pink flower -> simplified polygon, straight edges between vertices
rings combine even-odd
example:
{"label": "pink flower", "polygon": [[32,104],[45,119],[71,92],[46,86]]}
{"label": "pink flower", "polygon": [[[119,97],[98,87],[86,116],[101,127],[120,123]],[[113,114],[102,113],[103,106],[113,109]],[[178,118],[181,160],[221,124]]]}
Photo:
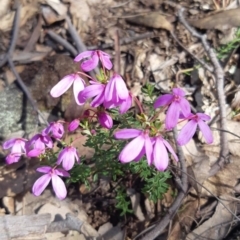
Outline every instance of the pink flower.
{"label": "pink flower", "polygon": [[120,114],[124,114],[125,113],[131,108],[132,104],[132,97],[130,93],[129,94],[129,95],[127,99],[123,101],[122,102],[119,108],[119,110]]}
{"label": "pink flower", "polygon": [[26,153],[26,145],[27,139],[21,138],[15,138],[4,142],[3,147],[3,149],[7,149],[12,148],[11,151],[11,152],[6,158],[6,160],[7,164],[11,164],[19,161],[21,157],[21,155]]}
{"label": "pink flower", "polygon": [[137,161],[141,159],[145,153],[146,155],[149,166],[152,162],[152,152],[153,154],[152,140],[149,136],[148,132],[147,131],[143,131],[136,129],[124,129],[115,133],[114,136],[117,139],[127,139],[134,138],[134,140],[133,140],[127,144],[121,152],[119,156],[120,161],[124,163],[126,163],[134,160]]}
{"label": "pink flower", "polygon": [[86,101],[86,100],[90,98],[95,97],[92,101],[90,105],[93,107],[97,107],[104,103],[104,95],[105,85],[95,81],[89,81],[90,84],[92,84],[88,86],[80,93],[78,98],[80,105],[83,105]]}
{"label": "pink flower", "polygon": [[57,139],[63,138],[62,137],[64,133],[64,128],[62,124],[58,122],[51,122],[48,127],[45,128],[42,132],[43,135],[47,135],[51,134],[51,136]]}
{"label": "pink flower", "polygon": [[113,121],[110,115],[109,115],[105,112],[99,112],[98,114],[97,112],[98,120],[99,122],[102,127],[109,129],[111,129],[113,125]]}
{"label": "pink flower", "polygon": [[79,158],[77,154],[76,148],[72,147],[73,146],[69,146],[65,148],[59,153],[59,154],[57,162],[58,165],[62,163],[63,168],[67,171],[73,168],[75,161],[79,163]]}
{"label": "pink flower", "polygon": [[80,122],[79,119],[76,119],[74,120],[69,124],[68,129],[69,132],[75,131],[78,127]]}
{"label": "pink flower", "polygon": [[159,171],[163,171],[167,168],[169,161],[169,159],[167,149],[173,156],[176,161],[178,161],[178,158],[170,144],[160,136],[157,136],[155,139],[155,143],[153,149],[153,162],[152,162]]}
{"label": "pink flower", "polygon": [[108,69],[109,71],[112,67],[112,64],[110,60],[110,56],[106,53],[102,51],[98,50],[94,50],[96,51],[86,51],[81,53],[75,57],[74,61],[77,62],[81,61],[82,59],[89,58],[89,59],[82,62],[81,66],[82,70],[88,72],[94,69],[98,64],[99,60],[100,60],[104,68]]}
{"label": "pink flower", "polygon": [[80,105],[78,98],[79,93],[84,89],[85,85],[85,81],[77,74],[71,74],[66,76],[61,80],[51,89],[50,93],[52,97],[56,98],[60,96],[66,92],[71,86],[73,83],[73,89],[75,100],[78,105]]}
{"label": "pink flower", "polygon": [[190,121],[183,127],[178,136],[178,137],[177,141],[180,146],[184,145],[190,141],[196,131],[198,125],[207,143],[210,144],[213,142],[213,136],[211,131],[209,127],[204,121],[206,121],[210,120],[210,117],[208,115],[201,113],[197,113],[196,115],[190,114],[189,113],[188,119],[190,119]]}
{"label": "pink flower", "polygon": [[114,74],[109,81],[106,86],[104,96],[104,106],[107,108],[111,108],[116,107],[120,105],[129,98],[129,92],[124,81],[120,75],[116,74]]}
{"label": "pink flower", "polygon": [[40,167],[35,170],[39,172],[46,173],[38,179],[37,179],[32,188],[32,191],[35,196],[39,196],[45,190],[51,179],[52,181],[52,183],[53,189],[57,197],[61,200],[65,198],[67,194],[67,191],[65,185],[63,181],[59,176],[68,177],[70,176],[69,173],[62,169],[55,169],[48,166],[42,166],[44,167]]}
{"label": "pink flower", "polygon": [[53,144],[52,140],[48,135],[36,134],[37,135],[33,136],[31,140],[26,144],[27,154],[28,157],[37,157],[41,154],[44,153],[46,148],[53,148]]}
{"label": "pink flower", "polygon": [[186,118],[190,113],[190,105],[188,101],[184,98],[185,94],[183,90],[179,88],[173,88],[172,93],[173,94],[166,94],[162,96],[161,96],[156,100],[154,104],[154,108],[157,108],[162,106],[166,106],[170,105],[168,109],[165,122],[166,128],[166,129],[170,130],[176,126],[180,115],[180,111]]}

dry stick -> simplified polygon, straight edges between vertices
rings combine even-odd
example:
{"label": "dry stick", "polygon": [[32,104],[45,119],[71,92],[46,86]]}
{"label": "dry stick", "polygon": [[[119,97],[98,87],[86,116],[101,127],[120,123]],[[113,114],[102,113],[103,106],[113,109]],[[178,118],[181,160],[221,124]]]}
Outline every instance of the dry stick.
{"label": "dry stick", "polygon": [[228,163],[229,151],[227,136],[226,129],[227,131],[226,115],[227,117],[226,111],[225,104],[226,106],[224,91],[224,72],[221,65],[218,60],[216,55],[213,50],[209,45],[209,44],[206,39],[206,36],[200,34],[188,24],[183,15],[184,9],[185,8],[180,7],[178,12],[179,20],[192,35],[200,39],[202,43],[204,48],[208,55],[214,67],[214,72],[216,79],[216,86],[219,105],[220,117],[220,128],[225,131],[221,131],[220,138],[220,145],[221,147],[219,159],[217,161],[211,168],[209,172],[209,176],[212,176],[216,174],[219,170],[226,163]]}
{"label": "dry stick", "polygon": [[77,51],[70,43],[60,36],[54,32],[50,30],[48,30],[47,33],[53,40],[59,43],[67,50],[72,54],[70,55],[76,56],[78,52]]}
{"label": "dry stick", "polygon": [[117,28],[114,35],[114,47],[115,53],[114,66],[114,70],[115,72],[120,74],[121,70],[120,54],[120,49],[119,36],[119,32]]}
{"label": "dry stick", "polygon": [[177,151],[181,168],[181,173],[182,171],[181,178],[182,185],[174,202],[168,210],[168,212],[154,228],[152,231],[142,238],[142,240],[152,240],[154,239],[162,233],[171,220],[172,220],[180,206],[182,201],[184,198],[188,188],[188,182],[187,175],[182,173],[186,173],[187,169],[186,170],[185,160],[182,149],[177,143],[176,141],[177,137],[177,130],[176,128],[173,130],[175,143],[177,147]]}
{"label": "dry stick", "polygon": [[[151,38],[155,37],[155,34],[151,32],[146,32],[148,33],[141,34],[137,36],[124,38],[120,40],[120,45],[128,44],[135,41],[142,40],[147,38]],[[97,49],[99,48],[104,49],[109,48],[114,46],[114,43],[107,43],[109,44],[105,44],[98,46],[89,46],[88,49],[91,50]]]}
{"label": "dry stick", "polygon": [[[82,40],[77,32],[70,19],[69,16],[66,16],[66,21],[68,26],[68,30],[74,41],[76,45],[78,52],[80,53],[87,50],[87,49]],[[99,74],[99,70],[100,69],[96,68],[94,70],[90,72],[91,77],[95,78],[96,77],[94,76]]]}
{"label": "dry stick", "polygon": [[16,1],[17,7],[16,12],[14,17],[13,26],[12,38],[11,41],[10,46],[7,53],[5,55],[3,59],[0,63],[0,67],[2,67],[7,62],[9,57],[12,57],[13,52],[15,48],[18,35],[19,29],[20,14],[21,10],[21,6],[18,0],[17,3]]}

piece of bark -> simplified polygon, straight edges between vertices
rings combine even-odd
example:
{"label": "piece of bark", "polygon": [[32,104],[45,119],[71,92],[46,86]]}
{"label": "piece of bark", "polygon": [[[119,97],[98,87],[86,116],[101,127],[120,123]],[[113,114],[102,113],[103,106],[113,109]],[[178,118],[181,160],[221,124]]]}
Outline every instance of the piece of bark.
{"label": "piece of bark", "polygon": [[21,239],[26,239],[24,240],[31,239],[36,239],[40,240],[46,239],[45,236],[44,236],[48,225],[50,224],[51,219],[51,215],[49,214],[45,214],[41,215],[34,215],[26,216],[28,215],[19,216],[15,216],[9,215],[1,217],[0,218],[0,240]]}

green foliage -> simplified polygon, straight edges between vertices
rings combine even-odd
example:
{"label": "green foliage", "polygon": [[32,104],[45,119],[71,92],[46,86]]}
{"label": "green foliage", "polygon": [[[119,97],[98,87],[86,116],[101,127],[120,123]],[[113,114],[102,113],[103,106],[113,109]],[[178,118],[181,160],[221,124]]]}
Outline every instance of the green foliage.
{"label": "green foliage", "polygon": [[231,41],[227,44],[222,46],[218,49],[217,50],[217,57],[221,60],[227,57],[229,53],[240,45],[240,28],[239,28],[236,33],[235,35],[236,37]]}
{"label": "green foliage", "polygon": [[116,196],[116,202],[117,200],[116,209],[117,209],[121,211],[120,216],[123,216],[127,214],[127,213],[131,213],[134,211],[131,209],[129,209],[130,202],[129,198],[128,198],[126,193],[126,189],[122,188],[124,187],[120,187],[117,189]]}
{"label": "green foliage", "polygon": [[[144,88],[143,91],[148,97],[144,104],[148,106],[150,110],[148,116],[141,114],[136,117],[136,114],[132,111],[128,111],[126,114],[120,115],[117,109],[111,109],[110,113],[112,117],[116,122],[112,129],[104,129],[97,125],[90,122],[86,124],[86,122],[81,125],[84,130],[84,132],[87,136],[87,140],[84,146],[94,149],[94,154],[91,161],[87,166],[85,163],[85,158],[81,157],[81,164],[75,166],[71,172],[70,182],[84,182],[87,186],[89,183],[89,179],[96,181],[102,176],[106,176],[111,177],[112,180],[116,182],[121,178],[124,180],[128,180],[134,176],[134,179],[139,179],[143,186],[140,191],[149,196],[149,198],[155,202],[163,197],[163,194],[167,192],[169,186],[166,182],[171,176],[169,172],[159,172],[153,167],[149,166],[145,157],[140,161],[127,164],[123,164],[119,162],[118,157],[123,148],[124,148],[129,141],[123,140],[116,140],[114,137],[114,133],[117,129],[132,128],[142,129],[142,126],[148,122],[148,118],[154,115],[153,102],[155,98],[154,88],[151,84],[147,84]],[[127,197],[125,186],[120,187],[117,187],[116,194],[116,199],[117,201],[116,208],[121,211],[121,216],[131,213],[129,197]],[[151,125],[156,129],[160,129],[162,123],[156,119]],[[94,130],[94,134],[91,134],[92,130]]]}
{"label": "green foliage", "polygon": [[131,163],[131,167],[132,173],[138,173],[141,179],[143,180],[144,184],[143,190],[141,191],[149,195],[149,199],[155,202],[157,202],[158,199],[162,199],[164,193],[166,193],[169,187],[170,186],[166,183],[167,179],[171,178],[171,176],[169,172],[168,171],[164,172],[160,172],[153,168],[148,166],[146,159],[144,159],[136,163]]}

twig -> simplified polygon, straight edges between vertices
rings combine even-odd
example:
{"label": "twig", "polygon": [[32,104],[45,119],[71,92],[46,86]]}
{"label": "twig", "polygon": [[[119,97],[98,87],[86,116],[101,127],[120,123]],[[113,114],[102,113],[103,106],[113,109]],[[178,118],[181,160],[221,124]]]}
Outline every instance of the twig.
{"label": "twig", "polygon": [[200,34],[193,28],[188,24],[183,15],[184,9],[185,8],[180,7],[178,13],[179,19],[180,21],[191,34],[201,40],[201,41],[206,52],[214,67],[214,74],[216,78],[216,86],[219,106],[220,116],[220,128],[224,131],[221,131],[220,138],[220,143],[221,147],[219,159],[217,161],[212,167],[209,172],[209,175],[212,176],[217,173],[218,170],[226,163],[228,163],[229,151],[227,136],[226,132],[227,128],[226,117],[227,115],[225,106],[226,104],[224,92],[224,72],[222,67],[218,60],[216,55],[213,50],[210,46],[206,39],[206,36]]}
{"label": "twig", "polygon": [[[69,16],[66,16],[66,20],[68,27],[69,32],[73,39],[76,45],[78,52],[80,53],[87,50],[86,46],[85,45],[77,32],[70,19]],[[88,74],[92,75],[90,76],[94,78],[96,77],[94,76],[99,74],[99,70],[100,69],[96,68]]]}
{"label": "twig", "polygon": [[20,14],[21,10],[21,6],[19,2],[20,1],[16,1],[16,12],[14,17],[13,26],[12,38],[11,41],[10,46],[7,53],[5,55],[3,59],[0,63],[0,67],[1,67],[7,62],[9,57],[12,57],[13,52],[15,48],[18,35],[19,30]]}
{"label": "twig", "polygon": [[26,86],[22,80],[20,76],[16,70],[13,62],[10,57],[11,56],[7,56],[7,60],[17,80],[17,81],[21,88],[24,93],[25,93],[33,108],[39,115],[46,124],[48,125],[48,123],[40,111],[37,107],[35,101],[33,99],[31,94]]}
{"label": "twig", "polygon": [[176,127],[173,132],[174,134],[174,139],[176,144],[179,161],[181,166],[181,170],[182,176],[181,174],[182,187],[181,185],[182,190],[179,190],[179,192],[174,202],[168,210],[168,212],[154,228],[152,231],[142,238],[142,240],[153,240],[162,233],[171,220],[172,220],[180,206],[182,201],[184,198],[188,188],[188,183],[187,174],[183,174],[187,172],[183,152],[181,147],[177,145],[176,141],[177,137],[177,132]]}
{"label": "twig", "polygon": [[[137,36],[124,38],[120,40],[120,45],[128,44],[132,42],[148,38],[152,38],[155,37],[155,34],[151,32],[152,33],[148,32],[147,33],[141,34]],[[97,46],[89,46],[88,49],[90,50],[99,49],[97,48],[103,49],[110,48],[114,46],[114,43],[107,43],[109,44],[105,44]]]}
{"label": "twig", "polygon": [[114,70],[115,72],[120,74],[121,70],[120,55],[120,49],[119,36],[119,32],[117,28],[114,35],[114,47],[115,53]]}
{"label": "twig", "polygon": [[77,51],[70,43],[60,36],[54,32],[50,30],[48,30],[47,33],[53,40],[59,43],[66,49],[70,52],[72,56],[76,56],[78,52]]}

